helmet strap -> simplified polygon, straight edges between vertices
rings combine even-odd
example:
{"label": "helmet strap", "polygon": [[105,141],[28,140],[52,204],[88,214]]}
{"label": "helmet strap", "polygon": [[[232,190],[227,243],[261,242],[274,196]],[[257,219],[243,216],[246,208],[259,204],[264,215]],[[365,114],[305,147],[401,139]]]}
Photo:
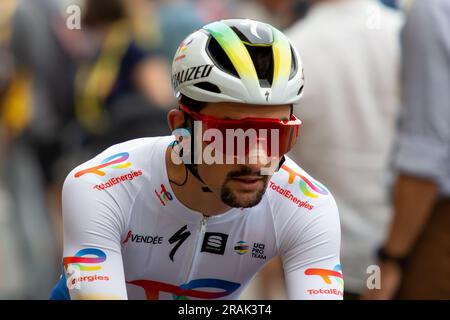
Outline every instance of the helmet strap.
{"label": "helmet strap", "polygon": [[[203,185],[201,188],[203,192],[212,192],[201,177],[200,176],[198,172],[197,164],[194,164],[194,149],[195,151],[194,144],[194,140],[196,139],[191,138],[191,154],[190,152],[191,159],[190,164],[187,164],[183,163],[186,169],[190,171],[193,176],[199,180]],[[190,115],[184,113],[186,118],[184,124],[183,122],[183,127],[188,129],[191,128],[192,121],[188,121],[192,119]],[[180,155],[182,158],[182,150]],[[187,176],[186,179],[187,181]]]}

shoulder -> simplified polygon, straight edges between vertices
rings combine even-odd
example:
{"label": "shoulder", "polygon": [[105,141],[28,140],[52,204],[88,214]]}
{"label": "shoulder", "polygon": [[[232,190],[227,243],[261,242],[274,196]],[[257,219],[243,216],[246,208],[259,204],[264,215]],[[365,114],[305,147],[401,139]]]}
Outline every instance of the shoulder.
{"label": "shoulder", "polygon": [[159,156],[165,152],[161,149],[167,147],[171,140],[171,136],[163,137],[140,138],[113,145],[91,159],[75,167],[67,176],[64,183],[64,189],[74,191],[80,188],[87,188],[93,191],[108,191],[109,194],[114,190],[132,189],[143,183],[144,177],[149,177],[151,168],[151,161],[156,161],[160,162]]}
{"label": "shoulder", "polygon": [[65,228],[65,232],[86,235],[87,231],[102,234],[109,231],[115,238],[120,240],[120,234],[125,231],[132,212],[131,208],[140,192],[150,178],[152,168],[163,160],[165,150],[172,138],[169,136],[165,137],[145,138],[132,140],[112,146],[90,160],[78,166],[71,171],[65,180],[62,193],[62,208]]}
{"label": "shoulder", "polygon": [[338,209],[334,198],[331,192],[322,184],[312,177],[292,160],[286,157],[286,160],[279,170],[274,174],[269,182],[267,193],[268,201],[270,206],[279,248],[282,252],[287,252],[291,248],[296,248],[299,244],[306,243],[312,243],[316,240],[330,241],[330,239],[340,239],[340,225]]}
{"label": "shoulder", "polygon": [[309,175],[309,174],[293,161],[289,157],[285,156],[286,160],[280,168],[272,177],[269,181],[267,193],[270,201],[275,209],[293,211],[300,210],[306,212],[314,211],[318,207],[334,202],[334,199],[330,191],[322,184]]}

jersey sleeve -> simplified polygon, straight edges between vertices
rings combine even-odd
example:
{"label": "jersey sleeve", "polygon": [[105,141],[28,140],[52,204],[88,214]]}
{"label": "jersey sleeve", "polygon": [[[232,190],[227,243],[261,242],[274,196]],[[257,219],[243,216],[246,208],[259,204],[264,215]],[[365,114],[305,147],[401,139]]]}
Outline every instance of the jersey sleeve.
{"label": "jersey sleeve", "polygon": [[309,213],[296,212],[283,227],[280,233],[280,251],[284,267],[287,290],[289,299],[300,299],[304,300],[323,299],[338,300],[343,298],[343,277],[340,262],[340,226],[337,206],[332,196],[328,195],[323,204],[318,204]]}
{"label": "jersey sleeve", "polygon": [[121,252],[121,237],[127,222],[120,206],[118,199],[108,192],[97,192],[88,180],[75,178],[69,175],[64,184],[62,197],[63,205],[64,241],[63,260],[64,274],[68,291],[71,299],[127,299],[127,296]]}
{"label": "jersey sleeve", "polygon": [[342,299],[344,282],[340,262],[340,225],[338,209],[333,196],[327,188],[315,180],[291,160],[288,157],[285,163],[270,181],[268,195],[270,199],[278,253],[282,259],[288,296],[289,299]]}

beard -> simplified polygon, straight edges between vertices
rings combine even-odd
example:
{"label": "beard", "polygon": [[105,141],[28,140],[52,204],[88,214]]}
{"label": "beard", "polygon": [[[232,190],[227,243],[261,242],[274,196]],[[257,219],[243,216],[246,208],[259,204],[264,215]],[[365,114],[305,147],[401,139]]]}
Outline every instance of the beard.
{"label": "beard", "polygon": [[[233,171],[228,173],[224,182],[221,188],[221,200],[227,205],[231,207],[240,208],[249,208],[255,206],[260,203],[265,192],[267,188],[268,183],[270,176],[265,175],[261,175],[257,172],[252,171],[249,167],[244,166],[241,170],[237,171]],[[230,182],[233,178],[237,178],[242,176],[257,176],[262,178],[263,186],[254,192],[245,194],[236,191],[229,187],[228,182]]]}

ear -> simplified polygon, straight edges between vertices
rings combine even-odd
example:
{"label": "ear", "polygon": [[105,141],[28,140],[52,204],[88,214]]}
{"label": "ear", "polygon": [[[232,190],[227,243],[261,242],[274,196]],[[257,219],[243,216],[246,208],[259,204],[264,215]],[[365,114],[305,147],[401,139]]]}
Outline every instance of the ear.
{"label": "ear", "polygon": [[173,131],[178,128],[182,127],[185,121],[184,115],[183,111],[182,111],[178,109],[171,109],[168,113],[167,118],[169,127],[171,131]]}

